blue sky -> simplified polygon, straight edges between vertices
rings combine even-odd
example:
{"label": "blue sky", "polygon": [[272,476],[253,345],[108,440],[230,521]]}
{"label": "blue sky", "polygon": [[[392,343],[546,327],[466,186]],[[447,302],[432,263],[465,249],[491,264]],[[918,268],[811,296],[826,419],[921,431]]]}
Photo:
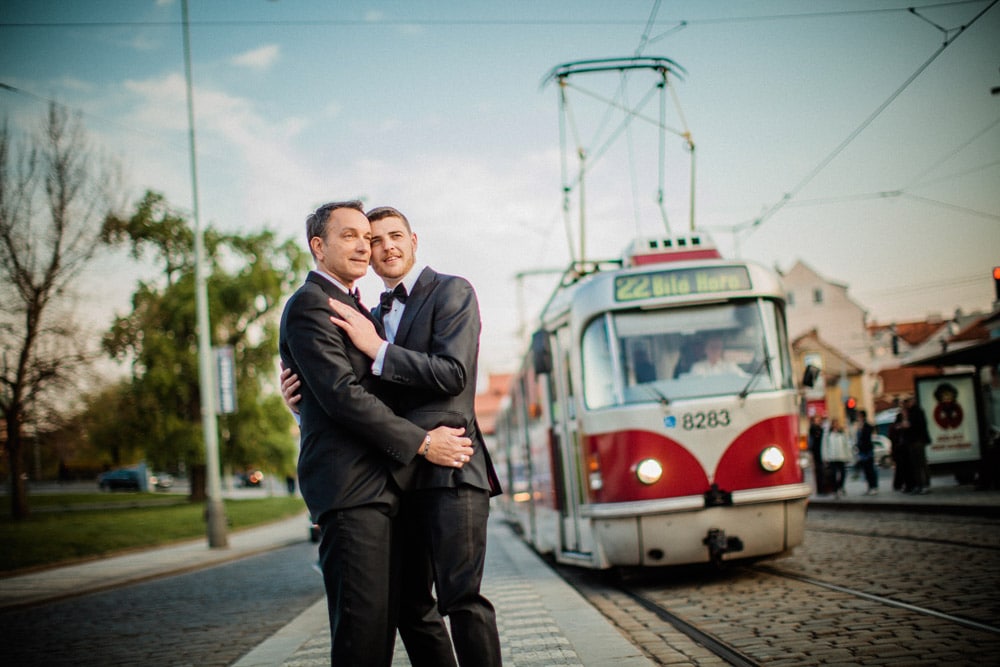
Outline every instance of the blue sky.
{"label": "blue sky", "polygon": [[[697,227],[711,230],[724,252],[787,269],[798,259],[848,288],[880,323],[990,307],[993,294],[990,269],[1000,261],[1000,96],[989,91],[1000,84],[1000,7],[983,2],[827,1],[606,2],[557,0],[388,2],[285,0],[189,0],[202,224],[233,230],[267,228],[301,239],[305,214],[326,200],[361,197],[370,205],[393,204],[408,213],[420,240],[419,258],[442,271],[467,276],[479,291],[484,321],[482,364],[486,371],[510,370],[522,347],[515,334],[548,297],[550,278],[528,279],[523,304],[515,300],[515,272],[566,265],[570,258],[562,211],[558,90],[542,80],[560,62],[636,55],[670,57],[687,71],[674,84],[667,125],[688,129],[696,145],[695,214]],[[94,143],[124,164],[132,203],[148,188],[163,192],[178,208],[191,209],[180,0],[1,0],[0,5],[0,82],[18,90],[0,90],[0,112],[17,132],[36,128],[50,99],[80,111]],[[654,202],[656,183],[655,135],[635,125],[598,163],[587,182],[587,245],[589,256],[615,257],[634,235],[664,233]],[[674,232],[688,229],[690,162],[680,137],[667,139],[666,210]],[[94,273],[95,317],[123,311],[140,268],[122,266]],[[582,95],[571,99],[581,146],[596,151],[598,122],[608,107]],[[580,84],[611,95],[618,79],[593,77]],[[627,88],[630,102],[639,100],[646,83],[636,75]],[[362,288],[372,301],[380,283],[366,278]],[[750,232],[732,233],[764,214],[765,220]],[[767,214],[789,193],[787,204]]]}

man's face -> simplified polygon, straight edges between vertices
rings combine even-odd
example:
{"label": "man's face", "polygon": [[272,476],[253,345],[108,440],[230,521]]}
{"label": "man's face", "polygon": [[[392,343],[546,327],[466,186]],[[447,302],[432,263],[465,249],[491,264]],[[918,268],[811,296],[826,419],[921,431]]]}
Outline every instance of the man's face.
{"label": "man's face", "polygon": [[712,337],[706,342],[705,347],[706,358],[710,361],[714,363],[721,359],[723,350],[723,342],[721,338]]}
{"label": "man's face", "polygon": [[417,236],[408,230],[403,220],[397,217],[387,217],[371,223],[372,232],[371,251],[371,263],[375,272],[391,287],[400,282],[412,268],[415,262],[415,253],[417,246]]}
{"label": "man's face", "polygon": [[365,215],[360,211],[349,208],[339,208],[331,212],[327,225],[325,238],[315,237],[309,241],[319,266],[348,287],[352,287],[354,282],[365,275],[371,255],[371,227]]}

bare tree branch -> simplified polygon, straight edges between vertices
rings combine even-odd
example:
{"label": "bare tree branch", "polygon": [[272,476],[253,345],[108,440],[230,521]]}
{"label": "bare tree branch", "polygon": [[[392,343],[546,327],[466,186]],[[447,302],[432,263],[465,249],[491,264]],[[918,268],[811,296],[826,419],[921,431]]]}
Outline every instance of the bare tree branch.
{"label": "bare tree branch", "polygon": [[95,165],[79,116],[71,116],[64,108],[51,103],[41,133],[27,147],[15,144],[5,121],[0,136],[0,329],[5,334],[0,340],[0,412],[6,423],[5,451],[8,456],[13,485],[11,496],[13,517],[22,518],[28,513],[22,475],[25,432],[38,433],[42,417],[52,412],[58,389],[71,384],[88,356],[71,321],[60,310],[72,298],[72,284],[100,248],[101,219],[108,213],[108,174]]}

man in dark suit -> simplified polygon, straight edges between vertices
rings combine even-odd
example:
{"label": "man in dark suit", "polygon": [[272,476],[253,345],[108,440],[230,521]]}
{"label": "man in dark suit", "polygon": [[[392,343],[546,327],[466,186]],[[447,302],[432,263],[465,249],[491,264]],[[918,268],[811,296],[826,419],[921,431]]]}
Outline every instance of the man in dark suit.
{"label": "man in dark suit", "polygon": [[[415,490],[405,493],[400,516],[409,555],[404,561],[399,629],[413,666],[454,664],[452,657],[441,652],[441,635],[447,631],[435,609],[432,585],[436,586],[438,611],[450,619],[455,652],[462,667],[501,665],[501,653],[494,608],[480,592],[486,549],[486,536],[490,496],[500,492],[498,481],[473,413],[481,323],[477,299],[472,286],[463,278],[440,274],[428,267],[414,267],[417,238],[402,212],[384,206],[368,212],[372,225],[372,265],[388,289],[374,315],[385,325],[385,340],[369,322],[344,317],[351,314],[334,301],[330,305],[338,317],[331,318],[373,362],[372,369],[394,392],[388,400],[397,413],[423,426],[442,423],[464,427],[474,443],[472,459],[459,470],[416,462]],[[291,397],[289,377],[283,384],[283,394],[292,406]]]}
{"label": "man in dark suit", "polygon": [[300,488],[311,514],[323,530],[319,550],[330,615],[332,661],[339,665],[391,665],[395,630],[399,567],[394,565],[393,532],[402,489],[409,488],[415,472],[414,459],[422,456],[438,465],[459,468],[474,454],[462,429],[439,425],[429,430],[400,417],[371,393],[380,384],[371,375],[371,361],[329,322],[329,301],[344,305],[346,321],[363,320],[374,328],[378,324],[358,302],[353,283],[366,273],[370,257],[371,227],[359,202],[335,202],[322,206],[307,218],[307,239],[317,267],[285,305],[280,326],[280,351],[283,365],[301,378],[301,445],[298,468]]}

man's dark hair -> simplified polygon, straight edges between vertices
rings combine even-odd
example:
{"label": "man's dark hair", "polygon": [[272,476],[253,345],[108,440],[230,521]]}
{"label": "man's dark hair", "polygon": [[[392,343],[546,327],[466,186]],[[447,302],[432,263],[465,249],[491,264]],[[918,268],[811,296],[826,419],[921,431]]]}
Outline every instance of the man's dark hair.
{"label": "man's dark hair", "polygon": [[331,213],[335,210],[342,208],[350,208],[358,211],[364,213],[362,201],[356,200],[351,201],[335,202],[326,203],[307,216],[306,223],[307,245],[311,248],[311,239],[315,237],[325,238],[326,234],[327,225]]}
{"label": "man's dark hair", "polygon": [[385,206],[373,208],[365,214],[370,222],[373,223],[379,220],[390,217],[396,217],[402,220],[408,232],[412,234],[412,230],[409,221],[403,213],[393,207]]}

